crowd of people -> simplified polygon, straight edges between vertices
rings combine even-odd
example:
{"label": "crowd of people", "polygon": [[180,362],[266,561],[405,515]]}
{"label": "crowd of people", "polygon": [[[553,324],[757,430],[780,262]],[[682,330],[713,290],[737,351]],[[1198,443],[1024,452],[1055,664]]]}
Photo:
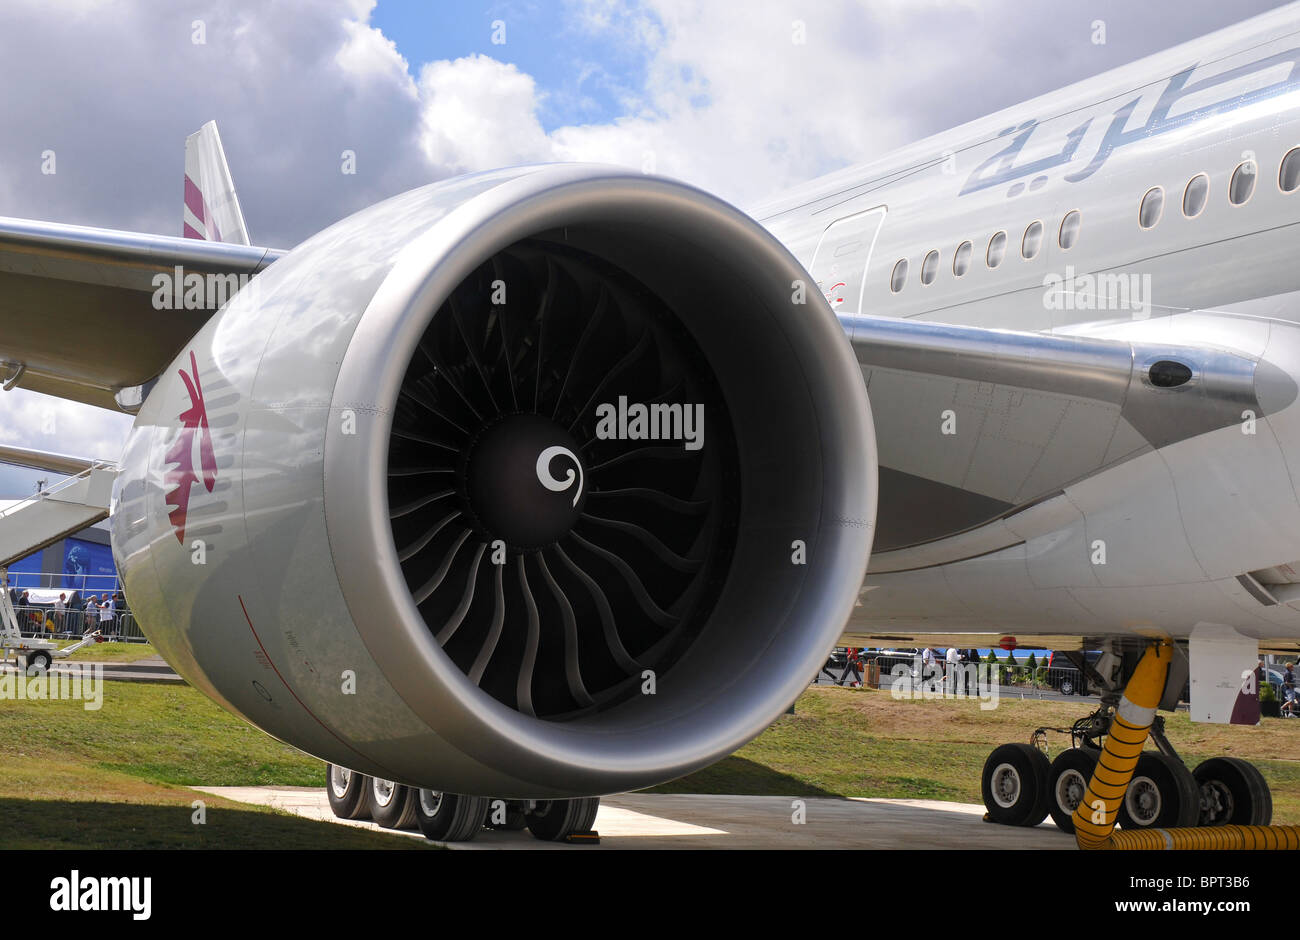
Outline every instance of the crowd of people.
{"label": "crowd of people", "polygon": [[61,592],[53,603],[40,604],[33,601],[28,590],[10,588],[9,598],[18,619],[20,630],[27,633],[49,633],[59,635],[81,635],[97,628],[107,635],[114,635],[120,632],[120,615],[127,612],[124,596],[119,592],[107,592],[80,597],[80,591]]}
{"label": "crowd of people", "polygon": [[[949,648],[945,651],[942,674],[939,669],[939,661],[934,649],[926,647],[917,654],[920,658],[923,675],[942,676],[945,682],[955,684],[964,674],[964,667],[969,663],[977,663],[981,660],[977,649]],[[845,652],[843,665],[837,678],[835,669],[840,667],[840,662],[834,651],[813,681],[818,682],[823,674],[837,685],[843,686],[847,683],[852,687],[861,687],[868,651],[862,648],[848,647]]]}

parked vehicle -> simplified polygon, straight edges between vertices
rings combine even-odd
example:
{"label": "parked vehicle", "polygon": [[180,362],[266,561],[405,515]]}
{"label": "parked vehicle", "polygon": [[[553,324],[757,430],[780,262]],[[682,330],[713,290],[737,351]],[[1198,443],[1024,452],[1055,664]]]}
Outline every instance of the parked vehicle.
{"label": "parked vehicle", "polygon": [[[1053,650],[1047,660],[1047,685],[1065,695],[1089,695],[1089,687],[1087,678],[1063,652]],[[1084,655],[1088,664],[1095,665],[1102,655],[1100,650],[1086,650]]]}

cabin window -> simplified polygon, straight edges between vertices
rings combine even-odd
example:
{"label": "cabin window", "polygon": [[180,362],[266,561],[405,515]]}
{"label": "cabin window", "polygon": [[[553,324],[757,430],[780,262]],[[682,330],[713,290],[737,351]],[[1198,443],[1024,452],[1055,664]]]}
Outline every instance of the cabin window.
{"label": "cabin window", "polygon": [[1006,233],[1002,230],[993,235],[990,239],[986,255],[986,263],[989,268],[994,268],[998,267],[1004,258],[1006,245]]}
{"label": "cabin window", "polygon": [[1150,229],[1158,223],[1162,214],[1164,193],[1162,188],[1157,186],[1147,191],[1140,204],[1139,217],[1139,224],[1144,229]]}
{"label": "cabin window", "polygon": [[1250,199],[1254,189],[1257,170],[1255,162],[1248,160],[1239,165],[1233,172],[1229,185],[1229,200],[1234,205],[1242,205]]}
{"label": "cabin window", "polygon": [[1300,187],[1300,148],[1294,148],[1287,153],[1281,162],[1279,173],[1279,188],[1286,193],[1290,193]]}
{"label": "cabin window", "polygon": [[1043,230],[1042,222],[1034,221],[1027,226],[1022,241],[1021,253],[1023,258],[1027,260],[1034,258],[1038,253],[1041,245]]}
{"label": "cabin window", "polygon": [[1189,218],[1195,217],[1202,212],[1208,200],[1209,184],[1208,175],[1200,174],[1189,180],[1184,193],[1182,207],[1183,214]]}
{"label": "cabin window", "polygon": [[932,249],[924,258],[921,270],[921,283],[924,285],[930,285],[935,280],[939,264],[939,253]]}
{"label": "cabin window", "polygon": [[963,241],[957,248],[954,255],[953,266],[953,272],[956,277],[961,277],[969,270],[973,248],[971,241]]}
{"label": "cabin window", "polygon": [[1081,215],[1079,211],[1073,210],[1064,215],[1058,234],[1058,245],[1064,250],[1069,250],[1076,243],[1081,223]]}
{"label": "cabin window", "polygon": [[894,267],[891,278],[891,292],[898,293],[903,287],[906,280],[908,269],[908,263],[906,259],[899,259]]}

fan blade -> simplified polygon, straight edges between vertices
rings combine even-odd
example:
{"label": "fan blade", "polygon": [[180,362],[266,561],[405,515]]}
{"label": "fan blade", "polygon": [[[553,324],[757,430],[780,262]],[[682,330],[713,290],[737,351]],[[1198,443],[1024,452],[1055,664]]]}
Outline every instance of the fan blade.
{"label": "fan blade", "polygon": [[469,529],[465,529],[453,545],[432,577],[419,589],[412,594],[417,606],[423,604],[441,584],[449,570],[460,548],[471,534]]}
{"label": "fan blade", "polygon": [[414,542],[398,551],[399,562],[405,562],[418,553],[449,523],[461,515],[461,511],[457,510],[446,516],[429,529]]}
{"label": "fan blade", "polygon": [[472,342],[463,322],[460,306],[453,292],[449,302],[452,318],[482,383],[494,411],[499,413],[501,410],[497,404],[490,383],[479,358],[476,343]]}
{"label": "fan blade", "polygon": [[537,607],[528,583],[524,559],[521,554],[518,558],[519,582],[524,598],[528,619],[528,627],[523,655],[516,684],[516,699],[518,710],[530,716],[535,716],[535,711],[532,701],[531,690],[540,638],[540,621]]}
{"label": "fan blade", "polygon": [[441,362],[428,348],[428,335],[420,341],[417,348],[434,367],[434,377],[442,379],[460,399],[465,406],[469,409],[476,419],[482,421],[482,416],[449,373],[449,371]]}
{"label": "fan blade", "polygon": [[494,606],[494,614],[487,636],[469,672],[469,678],[475,685],[479,685],[499,641],[503,629],[505,614],[505,606],[503,582],[504,565],[494,565],[495,571]]}
{"label": "fan blade", "polygon": [[648,618],[657,625],[666,629],[675,625],[679,619],[659,608],[634,571],[624,560],[608,550],[585,539],[576,532],[571,532],[570,537],[587,550],[611,564],[624,579],[631,591],[638,605]]}
{"label": "fan blade", "polygon": [[706,500],[692,500],[682,499],[660,491],[642,487],[629,487],[604,490],[590,490],[587,495],[588,500],[595,498],[624,497],[644,499],[662,508],[689,515],[697,515],[707,510],[710,503]]}
{"label": "fan blade", "polygon": [[572,433],[583,417],[587,413],[610,382],[625,370],[640,357],[649,345],[651,330],[647,327],[634,347],[626,354],[620,360],[603,378],[591,395],[587,402],[568,426],[568,431]]}
{"label": "fan blade", "polygon": [[554,548],[562,563],[577,577],[590,593],[598,611],[607,647],[619,668],[630,675],[640,671],[644,667],[628,653],[619,636],[613,613],[607,598],[596,582],[569,557],[557,544]]}
{"label": "fan blade", "polygon": [[697,560],[682,556],[673,551],[648,530],[634,523],[604,518],[582,512],[581,518],[591,523],[621,531],[631,536],[643,545],[662,562],[669,567],[684,573],[692,573],[700,568],[701,563]]}
{"label": "fan blade", "polygon": [[583,353],[596,325],[604,314],[608,301],[608,288],[602,283],[599,287],[599,293],[596,308],[585,325],[583,331],[571,357],[559,392],[556,398],[552,414],[553,420],[557,416],[570,380],[573,374],[575,367]]}
{"label": "fan blade", "polygon": [[[519,404],[513,369],[514,367],[513,356],[511,352],[507,326],[508,318],[503,307],[498,316],[498,327],[500,332],[502,351],[505,362],[507,380],[510,390],[512,403],[515,410],[519,411]],[[506,273],[499,257],[493,255],[492,262],[494,277],[504,284],[506,280]]]}
{"label": "fan blade", "polygon": [[544,579],[561,610],[564,632],[565,660],[565,671],[567,684],[571,695],[580,706],[585,707],[594,704],[582,681],[578,652],[578,642],[575,617],[572,607],[562,589],[554,579],[547,567],[543,553],[538,553],[536,558]]}
{"label": "fan blade", "polygon": [[544,351],[545,328],[556,290],[556,273],[554,263],[548,255],[546,262],[547,281],[540,301],[538,315],[539,329],[538,342],[536,352],[536,367],[533,409],[534,413],[538,412],[540,397],[540,389],[544,365],[543,355]]}
{"label": "fan blade", "polygon": [[589,467],[589,474],[593,474],[616,466],[629,460],[642,459],[661,459],[676,460],[690,457],[690,453],[679,447],[667,446],[647,446],[633,449],[596,465]]}
{"label": "fan blade", "polygon": [[409,514],[440,499],[455,495],[455,489],[449,489],[422,496],[417,499],[402,505],[390,511],[390,519],[395,519]]}
{"label": "fan blade", "polygon": [[486,548],[486,544],[479,544],[478,548],[471,563],[470,570],[460,602],[436,636],[440,645],[445,646],[460,627],[473,602],[480,562]]}

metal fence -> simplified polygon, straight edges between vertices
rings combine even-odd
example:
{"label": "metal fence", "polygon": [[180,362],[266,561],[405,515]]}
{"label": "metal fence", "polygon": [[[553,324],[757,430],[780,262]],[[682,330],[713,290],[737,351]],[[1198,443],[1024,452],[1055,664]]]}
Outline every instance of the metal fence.
{"label": "metal fence", "polygon": [[[1036,696],[1051,692],[1067,695],[1086,695],[1096,691],[1076,666],[1056,656],[1053,666],[1048,667],[1046,655],[1031,667],[1025,661],[1008,663],[1002,658],[995,664],[984,659],[963,659],[957,666],[957,674],[964,676],[967,666],[978,665],[986,667],[989,680],[1013,694]],[[956,680],[943,658],[943,652],[936,650],[935,662],[927,665],[918,653],[862,650],[860,672],[864,683],[869,675],[877,675],[880,687],[888,687],[892,677],[904,675],[913,681],[934,682],[938,688],[951,687]],[[844,648],[837,648],[826,667],[838,677],[846,662]],[[850,671],[844,681],[853,682],[854,674]]]}
{"label": "metal fence", "polygon": [[28,604],[14,607],[19,629],[23,636],[70,639],[78,638],[91,631],[100,629],[107,640],[126,642],[147,642],[131,610],[115,610],[111,619],[102,619],[99,610],[69,609],[59,612],[51,605]]}

